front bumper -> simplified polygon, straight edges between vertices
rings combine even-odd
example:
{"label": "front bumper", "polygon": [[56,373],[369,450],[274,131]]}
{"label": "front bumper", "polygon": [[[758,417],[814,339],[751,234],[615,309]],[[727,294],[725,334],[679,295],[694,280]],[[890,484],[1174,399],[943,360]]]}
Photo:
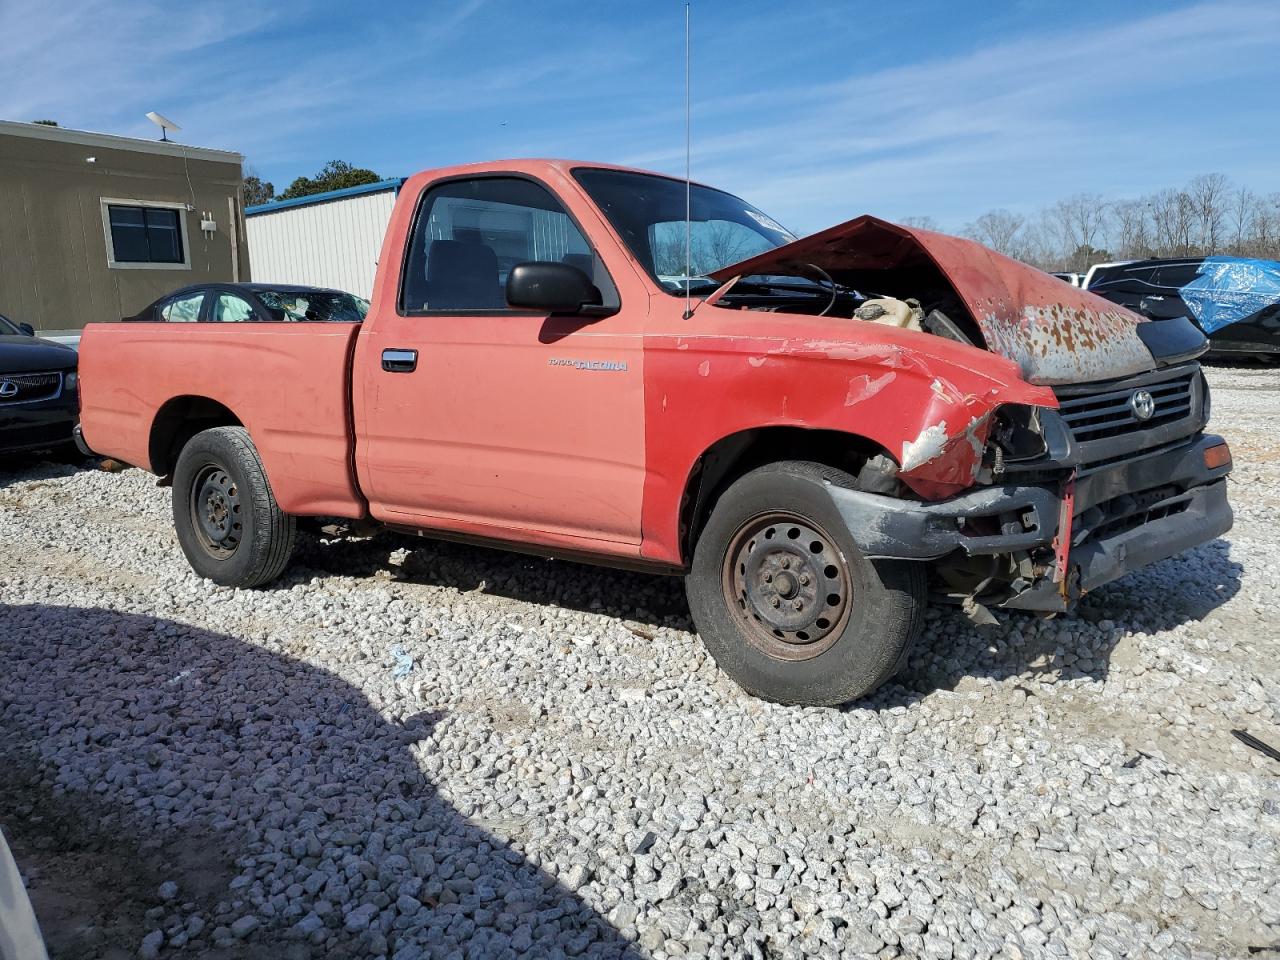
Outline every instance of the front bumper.
{"label": "front bumper", "polygon": [[30,403],[0,404],[0,453],[7,454],[60,447],[72,442],[74,429],[78,418],[78,400],[74,394],[64,393],[54,398]]}
{"label": "front bumper", "polygon": [[1206,467],[1205,451],[1224,442],[1220,437],[1202,434],[1170,449],[1092,472],[1079,479],[980,488],[941,502],[919,503],[833,486],[827,488],[855,541],[868,557],[939,561],[951,555],[1020,555],[1031,575],[1014,578],[1007,593],[992,605],[1045,612],[1063,612],[1080,596],[1131,571],[1176,554],[1225,533],[1233,524],[1224,481],[1232,466]]}

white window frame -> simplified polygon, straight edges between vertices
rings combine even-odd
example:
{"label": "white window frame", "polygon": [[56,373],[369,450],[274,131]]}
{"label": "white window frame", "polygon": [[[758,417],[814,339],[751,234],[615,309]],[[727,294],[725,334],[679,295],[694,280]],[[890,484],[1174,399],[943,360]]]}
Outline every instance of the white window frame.
{"label": "white window frame", "polygon": [[[188,238],[187,221],[187,206],[186,202],[140,200],[132,199],[101,197],[100,208],[107,254],[108,269],[180,270],[191,271],[191,251]],[[184,261],[180,263],[141,262],[121,262],[116,260],[111,230],[109,208],[112,205],[157,208],[174,210],[178,212]]]}

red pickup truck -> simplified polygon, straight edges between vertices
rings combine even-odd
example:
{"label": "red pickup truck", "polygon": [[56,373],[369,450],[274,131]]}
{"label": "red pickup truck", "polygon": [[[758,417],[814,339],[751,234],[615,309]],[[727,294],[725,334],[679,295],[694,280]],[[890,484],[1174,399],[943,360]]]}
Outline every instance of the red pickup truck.
{"label": "red pickup truck", "polygon": [[684,181],[601,164],[515,160],[423,172],[404,183],[384,241],[371,308],[363,322],[126,323],[89,325],[81,342],[82,438],[92,449],[170,479],[177,536],[194,570],[218,584],[253,587],[277,578],[289,563],[299,517],[369,519],[395,529],[685,576],[693,620],[719,665],[748,691],[780,702],[841,704],[874,690],[903,663],[930,597],[962,603],[976,617],[995,607],[1062,612],[1086,591],[1226,532],[1232,521],[1225,491],[1231,456],[1222,438],[1206,434],[1210,393],[1196,361],[1206,341],[1187,321],[1145,319],[969,241],[863,216],[799,240],[746,201],[702,185],[691,186],[687,267]]}

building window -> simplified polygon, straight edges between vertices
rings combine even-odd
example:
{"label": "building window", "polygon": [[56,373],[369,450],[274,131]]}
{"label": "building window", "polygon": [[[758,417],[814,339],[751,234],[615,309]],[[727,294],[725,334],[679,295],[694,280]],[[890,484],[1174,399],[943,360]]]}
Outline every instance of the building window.
{"label": "building window", "polygon": [[189,269],[186,239],[185,207],[146,201],[104,199],[102,201],[104,230],[107,243],[108,265],[113,268],[176,269]]}

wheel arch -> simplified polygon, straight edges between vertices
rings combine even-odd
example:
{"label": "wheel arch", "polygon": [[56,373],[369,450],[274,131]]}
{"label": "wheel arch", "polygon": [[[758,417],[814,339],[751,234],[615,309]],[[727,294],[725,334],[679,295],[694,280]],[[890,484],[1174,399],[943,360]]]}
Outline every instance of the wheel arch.
{"label": "wheel arch", "polygon": [[806,460],[841,469],[856,477],[867,460],[880,455],[893,459],[885,448],[867,437],[847,431],[780,425],[745,429],[723,437],[713,443],[696,458],[687,473],[679,508],[679,538],[681,561],[686,565],[691,562],[694,546],[712,508],[723,492],[742,475],[765,464],[786,460]]}
{"label": "wheel arch", "polygon": [[153,419],[148,442],[148,458],[152,472],[165,477],[172,473],[183,446],[196,434],[204,430],[224,426],[244,426],[243,421],[226,405],[212,398],[196,395],[185,395],[169,399],[160,408]]}

